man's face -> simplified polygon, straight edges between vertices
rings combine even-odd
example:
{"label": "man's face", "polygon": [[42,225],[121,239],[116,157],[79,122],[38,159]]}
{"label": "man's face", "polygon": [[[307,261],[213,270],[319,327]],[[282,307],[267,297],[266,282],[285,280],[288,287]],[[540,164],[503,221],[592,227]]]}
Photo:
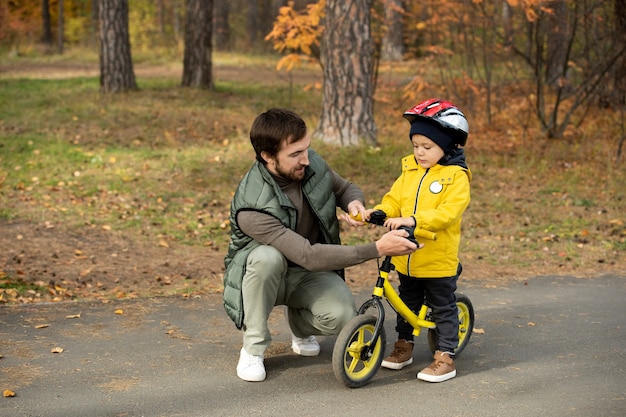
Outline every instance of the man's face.
{"label": "man's face", "polygon": [[296,142],[288,144],[284,141],[275,157],[264,155],[263,156],[267,162],[267,168],[272,174],[278,176],[294,181],[300,181],[304,178],[305,168],[309,165],[308,152],[311,142],[309,135]]}

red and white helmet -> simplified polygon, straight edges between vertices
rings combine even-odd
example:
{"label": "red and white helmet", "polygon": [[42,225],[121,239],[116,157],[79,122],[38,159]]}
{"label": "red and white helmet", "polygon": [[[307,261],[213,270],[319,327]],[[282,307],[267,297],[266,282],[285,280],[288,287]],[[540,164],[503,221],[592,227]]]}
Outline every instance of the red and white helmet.
{"label": "red and white helmet", "polygon": [[418,119],[435,123],[446,130],[450,130],[451,135],[455,138],[457,144],[461,146],[465,145],[468,137],[469,129],[468,123],[466,118],[462,111],[449,101],[431,98],[416,105],[403,113],[403,117],[407,119],[411,124]]}

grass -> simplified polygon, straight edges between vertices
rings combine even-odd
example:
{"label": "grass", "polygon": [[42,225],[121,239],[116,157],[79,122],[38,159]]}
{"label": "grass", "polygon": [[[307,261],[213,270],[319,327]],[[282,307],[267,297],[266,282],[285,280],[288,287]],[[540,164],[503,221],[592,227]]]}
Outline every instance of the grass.
{"label": "grass", "polygon": [[[0,223],[18,219],[33,222],[46,222],[77,230],[87,227],[109,228],[156,241],[173,241],[191,245],[210,245],[226,251],[230,199],[238,181],[254,158],[246,136],[253,117],[270,106],[284,106],[291,96],[291,105],[314,129],[318,117],[322,93],[315,89],[305,91],[303,81],[291,90],[287,82],[261,82],[258,77],[245,78],[241,73],[272,72],[274,62],[268,58],[217,55],[215,64],[231,68],[227,76],[216,80],[215,92],[180,88],[179,79],[166,74],[139,78],[140,91],[108,96],[100,95],[97,77],[75,77],[55,79],[35,79],[11,75],[0,79]],[[466,153],[473,172],[472,203],[464,219],[463,256],[469,261],[497,267],[504,263],[522,268],[553,266],[567,271],[623,263],[626,244],[625,166],[615,161],[610,149],[615,149],[617,131],[613,131],[600,113],[592,116],[594,130],[575,129],[563,140],[547,141],[536,131],[517,132],[514,119],[506,126],[486,126],[479,113],[472,115],[473,125]],[[313,145],[337,171],[363,188],[370,206],[378,202],[400,172],[400,158],[410,152],[406,122],[398,115],[411,104],[400,100],[401,86],[395,85],[391,67],[383,67],[376,110],[380,147],[337,148],[317,141]],[[371,238],[380,231],[345,230],[344,241],[353,244]],[[51,64],[27,57],[31,66]],[[311,72],[316,80],[318,68],[307,68],[296,71]]]}

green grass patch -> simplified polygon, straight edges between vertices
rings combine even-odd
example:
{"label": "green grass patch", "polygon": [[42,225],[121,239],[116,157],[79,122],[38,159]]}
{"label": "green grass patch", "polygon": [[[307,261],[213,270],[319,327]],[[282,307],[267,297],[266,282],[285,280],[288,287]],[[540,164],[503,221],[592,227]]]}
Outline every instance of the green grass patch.
{"label": "green grass patch", "polygon": [[[181,88],[179,77],[158,74],[138,79],[140,90],[116,95],[100,95],[98,77],[81,77],[54,79],[0,78],[0,221],[23,220],[55,224],[77,230],[95,227],[109,228],[156,241],[174,241],[192,245],[214,245],[224,249],[228,239],[229,202],[239,180],[255,158],[248,139],[249,126],[258,113],[272,106],[290,107],[302,115],[313,132],[318,120],[322,98],[320,90],[309,88],[311,80],[300,80],[297,68],[292,79],[281,73],[270,83],[244,74],[273,71],[276,57],[215,55],[215,67],[231,68],[230,77],[217,78],[215,91]],[[617,132],[587,132],[584,140],[549,141],[529,131],[517,131],[515,123],[493,132],[482,128],[484,115],[472,114],[472,130],[467,148],[467,161],[473,173],[472,202],[464,218],[464,254],[488,263],[516,263],[522,267],[533,263],[533,256],[551,262],[555,260],[552,250],[574,260],[582,255],[579,246],[598,245],[623,252],[626,199],[623,165],[614,162],[604,149],[610,149]],[[381,68],[378,90],[385,98],[377,101],[375,118],[380,128],[379,146],[336,147],[315,140],[313,146],[338,173],[363,188],[368,207],[378,203],[401,172],[400,159],[413,151],[407,138],[408,125],[400,114],[413,103],[403,102],[390,66]],[[382,230],[345,229],[342,238],[348,244],[372,240]],[[406,67],[399,68],[403,79],[411,74]],[[65,64],[60,57],[50,62]],[[302,68],[315,74],[320,69]],[[613,126],[599,121],[596,126]]]}

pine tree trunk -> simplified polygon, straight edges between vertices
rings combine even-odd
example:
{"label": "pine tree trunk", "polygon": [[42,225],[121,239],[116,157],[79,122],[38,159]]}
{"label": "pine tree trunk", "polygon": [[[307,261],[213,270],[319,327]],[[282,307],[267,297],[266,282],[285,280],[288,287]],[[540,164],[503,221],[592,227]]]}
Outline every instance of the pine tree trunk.
{"label": "pine tree trunk", "polygon": [[199,88],[213,88],[212,73],[212,48],[211,41],[213,0],[187,0],[187,10],[185,34],[185,48],[183,66],[183,72],[182,85],[185,86]]}
{"label": "pine tree trunk", "polygon": [[373,44],[370,25],[370,14],[371,0],[356,0],[347,2],[343,0],[328,0],[326,4],[325,28],[322,41],[323,91],[322,112],[319,125],[313,135],[325,142],[345,146],[365,143],[375,145],[377,129],[373,117]]}
{"label": "pine tree trunk", "polygon": [[42,36],[41,40],[44,45],[48,47],[52,45],[53,40],[52,36],[51,23],[51,19],[49,7],[49,0],[42,0]]}
{"label": "pine tree trunk", "polygon": [[100,70],[100,81],[101,91],[105,93],[114,93],[137,89],[131,56],[128,26],[128,0],[99,0],[99,12]]}
{"label": "pine tree trunk", "polygon": [[228,51],[231,46],[229,19],[230,7],[229,9],[230,0],[214,0],[214,9],[213,30],[215,45],[216,49],[222,51]]}
{"label": "pine tree trunk", "polygon": [[[615,20],[615,44],[618,50],[626,47],[626,0],[614,0]],[[624,106],[626,103],[626,53],[623,53],[621,57],[617,60],[614,75],[614,83],[617,97],[616,98],[616,102],[620,105]]]}
{"label": "pine tree trunk", "polygon": [[389,0],[384,3],[385,11],[385,21],[387,29],[384,34],[382,42],[381,59],[391,61],[400,61],[403,59],[404,49],[403,26],[402,11],[403,13],[402,0]]}
{"label": "pine tree trunk", "polygon": [[62,55],[64,51],[64,0],[58,0],[58,28],[57,51],[58,54]]}

